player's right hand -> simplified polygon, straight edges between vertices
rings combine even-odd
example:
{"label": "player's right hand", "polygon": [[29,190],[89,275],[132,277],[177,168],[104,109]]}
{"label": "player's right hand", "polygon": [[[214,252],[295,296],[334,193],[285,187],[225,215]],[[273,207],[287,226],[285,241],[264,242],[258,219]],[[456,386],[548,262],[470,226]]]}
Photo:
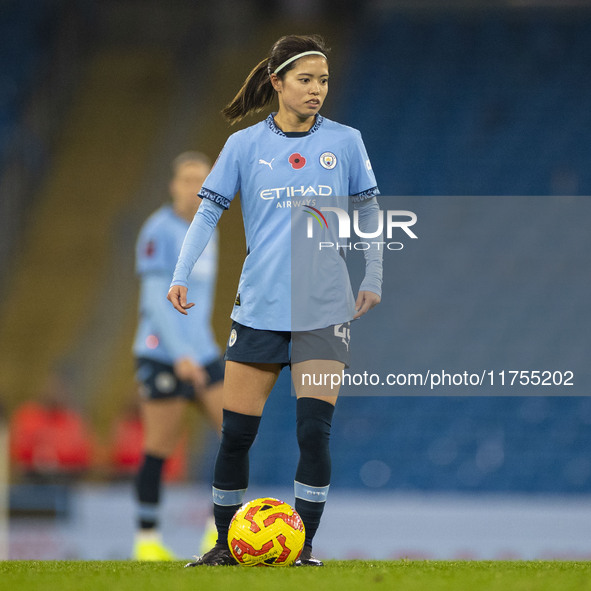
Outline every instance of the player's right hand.
{"label": "player's right hand", "polygon": [[185,381],[192,382],[195,389],[198,392],[206,387],[208,382],[208,377],[207,373],[203,367],[195,362],[189,357],[184,357],[176,360],[173,365],[175,374],[180,380]]}
{"label": "player's right hand", "polygon": [[182,314],[187,315],[187,310],[194,306],[194,303],[187,303],[187,288],[183,286],[178,285],[174,285],[170,287],[168,293],[167,298],[172,304],[174,308]]}

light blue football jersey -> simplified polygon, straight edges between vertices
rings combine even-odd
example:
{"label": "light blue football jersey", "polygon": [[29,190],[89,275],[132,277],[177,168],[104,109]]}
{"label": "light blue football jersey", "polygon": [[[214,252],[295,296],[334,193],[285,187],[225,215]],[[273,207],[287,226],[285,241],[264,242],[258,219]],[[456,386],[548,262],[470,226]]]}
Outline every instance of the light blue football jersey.
{"label": "light blue football jersey", "polygon": [[[293,223],[310,207],[331,206],[349,210],[349,195],[360,201],[378,194],[375,177],[359,131],[318,115],[312,128],[306,134],[286,134],[277,127],[272,113],[264,121],[230,135],[199,195],[227,208],[239,190],[246,238],[247,252],[231,317],[238,322],[251,328],[283,331],[315,329],[350,321],[354,314],[354,299],[343,258],[335,249],[331,255],[323,252],[322,261],[316,260],[304,233],[302,223]],[[336,277],[326,281],[334,272]]]}
{"label": "light blue football jersey", "polygon": [[180,315],[169,303],[166,298],[170,281],[189,223],[174,212],[172,206],[166,205],[154,212],[143,225],[136,244],[136,271],[140,279],[139,322],[133,347],[134,355],[172,364],[175,360],[187,356],[204,366],[220,355],[219,347],[215,341],[210,321],[212,311],[217,270],[218,240],[215,232],[188,278],[192,301],[198,303],[187,316]]}

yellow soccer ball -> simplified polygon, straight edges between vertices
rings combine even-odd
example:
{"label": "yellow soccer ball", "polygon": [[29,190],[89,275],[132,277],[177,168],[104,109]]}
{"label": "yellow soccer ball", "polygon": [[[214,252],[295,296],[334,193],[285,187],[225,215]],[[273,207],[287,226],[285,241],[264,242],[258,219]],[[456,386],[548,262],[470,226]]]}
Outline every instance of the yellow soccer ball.
{"label": "yellow soccer ball", "polygon": [[240,508],[233,517],[229,528],[228,543],[231,553],[241,566],[290,566],[296,561],[302,551],[305,539],[305,532],[303,523],[298,513],[288,504],[280,500],[272,498],[260,498],[251,501]]}

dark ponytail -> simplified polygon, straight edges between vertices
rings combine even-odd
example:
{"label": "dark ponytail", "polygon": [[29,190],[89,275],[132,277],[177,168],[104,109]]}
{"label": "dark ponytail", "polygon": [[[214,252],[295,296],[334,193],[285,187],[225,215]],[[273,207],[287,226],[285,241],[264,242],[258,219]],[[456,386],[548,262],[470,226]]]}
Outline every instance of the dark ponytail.
{"label": "dark ponytail", "polygon": [[[221,112],[232,125],[249,114],[260,111],[273,100],[275,93],[269,77],[278,66],[295,55],[308,51],[319,51],[327,55],[330,49],[326,47],[323,38],[317,35],[304,36],[294,35],[290,35],[280,38],[273,46],[269,56],[260,62],[249,74],[243,85],[234,98]],[[293,62],[284,67],[277,75],[281,79],[296,64]]]}
{"label": "dark ponytail", "polygon": [[223,110],[222,113],[229,122],[233,124],[252,112],[258,112],[263,109],[266,105],[272,101],[274,94],[274,90],[269,77],[268,68],[269,58],[265,58],[251,71],[243,85],[234,98]]}

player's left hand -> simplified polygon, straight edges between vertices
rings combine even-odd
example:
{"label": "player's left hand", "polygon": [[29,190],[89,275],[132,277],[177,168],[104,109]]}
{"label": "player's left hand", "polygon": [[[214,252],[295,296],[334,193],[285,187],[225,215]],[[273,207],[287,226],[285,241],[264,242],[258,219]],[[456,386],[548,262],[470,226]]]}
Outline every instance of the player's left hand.
{"label": "player's left hand", "polygon": [[373,292],[369,291],[359,291],[355,306],[356,312],[353,318],[355,320],[363,315],[378,304],[380,303],[381,297]]}
{"label": "player's left hand", "polygon": [[184,315],[188,315],[187,310],[194,306],[194,303],[187,303],[187,293],[188,291],[186,287],[178,285],[174,285],[170,287],[167,295],[167,299],[171,302],[175,309]]}

